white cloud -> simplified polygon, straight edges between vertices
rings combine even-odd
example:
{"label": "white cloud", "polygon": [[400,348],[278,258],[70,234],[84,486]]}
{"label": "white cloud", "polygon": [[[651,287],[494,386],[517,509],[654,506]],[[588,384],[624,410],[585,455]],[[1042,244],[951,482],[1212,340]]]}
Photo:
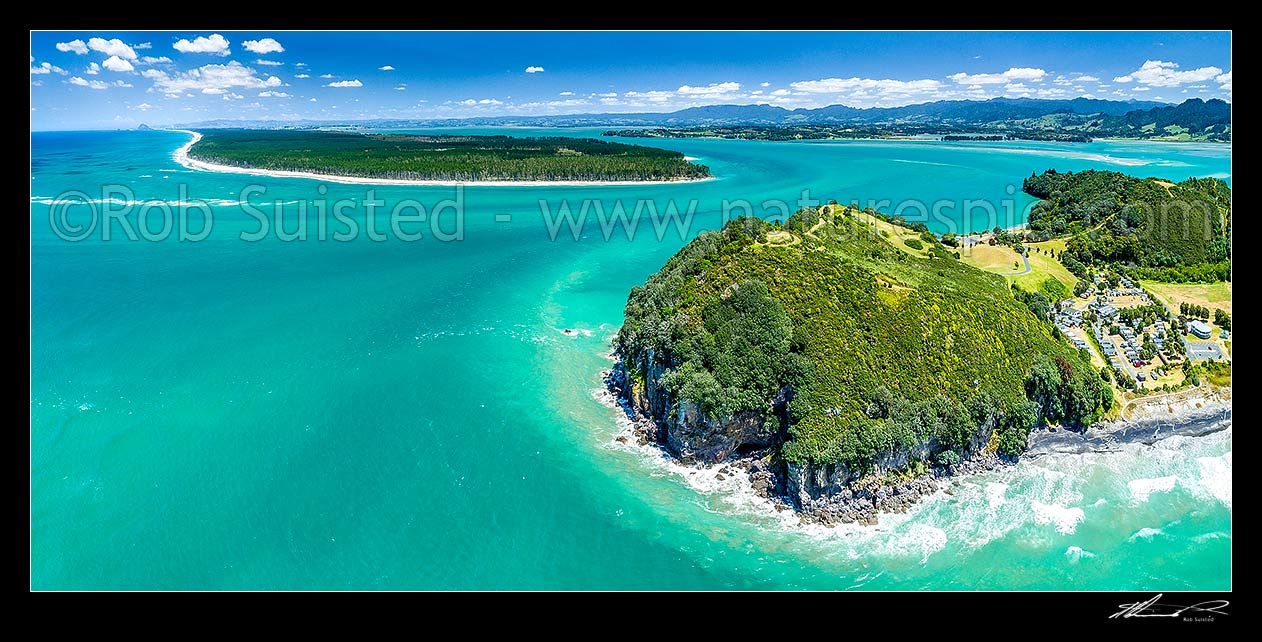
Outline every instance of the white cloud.
{"label": "white cloud", "polygon": [[134,71],[133,65],[129,62],[115,55],[116,56],[111,56],[101,63],[102,68],[115,72],[129,72]]}
{"label": "white cloud", "polygon": [[685,95],[703,95],[708,96],[726,94],[738,91],[741,87],[740,83],[732,82],[725,82],[721,83],[716,83],[705,86],[697,87],[686,85],[681,86],[677,89],[677,93]]}
{"label": "white cloud", "polygon": [[764,82],[760,83],[760,87],[761,87],[765,88],[770,86],[770,83],[768,82]]}
{"label": "white cloud", "polygon": [[192,40],[181,39],[174,43],[173,48],[183,53],[202,53],[223,56],[230,55],[229,41],[220,34],[216,33],[207,37],[199,36]]}
{"label": "white cloud", "polygon": [[327,73],[319,76],[319,78],[326,79],[330,79],[336,77],[332,74]]}
{"label": "white cloud", "polygon": [[353,79],[349,80],[332,82],[325,85],[326,87],[341,88],[351,88],[362,87],[363,83],[357,79]]}
{"label": "white cloud", "polygon": [[525,73],[531,73],[529,74],[537,73],[541,73],[546,70],[541,66],[529,66],[525,69]]}
{"label": "white cloud", "polygon": [[561,96],[573,96],[575,92],[569,91],[565,91],[558,94]]}
{"label": "white cloud", "polygon": [[228,92],[223,95],[223,100],[241,100],[245,97],[243,95],[231,92]]}
{"label": "white cloud", "polygon": [[282,81],[276,76],[262,78],[256,74],[255,70],[236,61],[231,61],[226,64],[209,64],[198,68],[172,73],[157,69],[145,69],[141,75],[154,81],[153,88],[157,91],[176,94],[187,91],[200,91],[207,94],[223,93],[227,89],[237,87],[249,89],[260,89],[282,86]]}
{"label": "white cloud", "polygon": [[163,56],[143,56],[138,60],[138,64],[145,65],[149,65],[171,63],[172,61],[169,57]]}
{"label": "white cloud", "polygon": [[79,55],[85,55],[89,52],[87,45],[80,39],[76,39],[68,42],[58,42],[55,46],[58,51],[65,52],[73,52]]}
{"label": "white cloud", "polygon": [[311,75],[303,73],[305,74],[296,74],[294,77],[298,79],[306,79],[311,77],[309,76]]}
{"label": "white cloud", "polygon": [[269,37],[256,40],[249,40],[242,42],[242,46],[248,51],[262,55],[270,53],[280,53],[285,51],[282,45],[275,39]]}
{"label": "white cloud", "polygon": [[42,80],[34,80],[30,81],[30,86],[43,86],[43,83],[44,84]]}
{"label": "white cloud", "polygon": [[129,88],[133,87],[133,85],[122,80],[115,80],[112,85],[116,87]]}
{"label": "white cloud", "polygon": [[619,96],[616,92],[607,92],[603,93],[595,94],[595,96],[603,98],[611,98]]}
{"label": "white cloud", "polygon": [[278,60],[264,60],[260,58],[253,63],[257,65],[262,65],[265,67],[278,67],[286,63],[284,63]]}
{"label": "white cloud", "polygon": [[47,62],[42,62],[38,65],[30,67],[30,74],[35,75],[43,75],[53,73],[61,75],[66,75],[67,72],[63,69]]}
{"label": "white cloud", "polygon": [[151,42],[144,42],[133,45],[133,49],[140,50],[151,49],[153,46]]}
{"label": "white cloud", "polygon": [[1080,75],[1072,79],[1075,82],[1098,82],[1099,78],[1093,76],[1087,75]]}
{"label": "white cloud", "polygon": [[309,99],[309,102],[317,102],[317,99],[314,97],[313,97]]}
{"label": "white cloud", "polygon": [[[834,78],[809,81],[802,81],[790,83],[790,87],[797,91],[812,93],[841,93],[859,90],[866,91],[873,91],[886,94],[906,94],[922,92],[930,92],[938,89],[943,84],[936,80],[928,79],[905,81],[889,79],[873,79],[852,77],[847,79]],[[772,95],[786,95],[777,92],[784,90],[775,90]]]}
{"label": "white cloud", "polygon": [[272,91],[262,91],[258,93],[259,98],[260,97],[288,98],[290,95],[282,91]]}
{"label": "white cloud", "polygon": [[1214,81],[1220,84],[1220,88],[1228,92],[1232,92],[1232,72],[1229,71],[1214,78]]}
{"label": "white cloud", "polygon": [[143,102],[135,106],[134,108],[142,111],[146,111],[154,106]]}
{"label": "white cloud", "polygon": [[1150,91],[1152,87],[1148,87],[1144,86],[1146,87],[1136,87],[1132,89],[1132,91],[1139,92],[1146,91]]}
{"label": "white cloud", "polygon": [[481,100],[469,99],[461,101],[457,104],[468,106],[481,105],[501,105],[504,103],[499,100],[491,98],[479,99]]}
{"label": "white cloud", "polygon": [[134,60],[138,57],[133,48],[116,38],[108,40],[99,37],[95,37],[88,40],[87,45],[92,50],[111,56],[116,56],[128,60]]}
{"label": "white cloud", "polygon": [[969,74],[960,72],[947,77],[958,84],[976,85],[997,84],[1005,84],[1024,81],[1040,82],[1048,74],[1045,70],[1037,68],[1010,68],[1004,72],[998,73]]}
{"label": "white cloud", "polygon": [[307,67],[307,63],[303,62],[297,62],[293,64],[295,65],[293,66],[300,68]]}
{"label": "white cloud", "polygon": [[70,78],[68,82],[74,85],[88,87],[97,90],[104,90],[108,88],[108,84],[98,80],[86,80],[77,76],[75,76]]}
{"label": "white cloud", "polygon": [[1113,78],[1114,82],[1127,83],[1134,82],[1143,85],[1158,87],[1173,87],[1187,83],[1200,82],[1216,78],[1224,72],[1218,67],[1210,66],[1180,72],[1178,63],[1156,60],[1148,60],[1137,70],[1128,74]]}
{"label": "white cloud", "polygon": [[379,67],[378,70],[385,71],[392,71],[396,69],[393,66],[389,65],[386,65]]}
{"label": "white cloud", "polygon": [[792,92],[787,89],[780,88],[772,91],[769,95],[776,96],[786,96],[791,94]]}
{"label": "white cloud", "polygon": [[399,84],[401,85],[397,85],[394,89],[398,91],[405,91],[407,88],[406,84]]}

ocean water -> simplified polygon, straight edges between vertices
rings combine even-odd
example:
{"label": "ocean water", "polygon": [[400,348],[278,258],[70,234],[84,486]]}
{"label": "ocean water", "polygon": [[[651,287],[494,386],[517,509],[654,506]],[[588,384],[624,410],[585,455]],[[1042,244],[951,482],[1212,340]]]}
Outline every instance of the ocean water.
{"label": "ocean water", "polygon": [[[619,229],[607,240],[594,219],[573,239],[567,226],[554,241],[539,207],[596,198],[606,209],[648,198],[658,208],[698,199],[685,238],[721,224],[724,201],[796,200],[804,188],[820,199],[954,202],[926,221],[936,230],[959,226],[964,198],[1025,207],[1019,181],[1033,171],[1097,167],[1175,179],[1212,175],[1230,179],[1230,146],[1141,143],[766,142],[654,139],[710,165],[718,179],[696,184],[617,187],[472,187],[464,189],[464,239],[442,243],[426,224],[421,241],[322,241],[241,240],[260,224],[238,204],[249,184],[266,188],[250,202],[279,200],[286,225],[298,226],[297,206],[323,199],[354,199],[349,218],[365,224],[367,190],[390,205],[412,198],[427,208],[456,195],[451,187],[375,187],[187,171],[170,157],[189,137],[177,132],[32,133],[31,228],[31,581],[33,588],[172,589],[622,588],[627,589],[1223,589],[1231,587],[1231,430],[1092,454],[1043,456],[997,472],[965,479],[906,514],[883,517],[879,526],[806,527],[754,497],[739,479],[675,465],[654,451],[613,441],[625,425],[600,388],[626,296],[685,242],[673,227],[660,241],[647,223],[629,240]],[[179,200],[181,187],[210,206],[215,224],[205,240],[126,240],[125,227],[144,217],[154,238],[162,236],[159,204]],[[59,238],[53,197],[77,189],[98,208],[98,227],[81,242]],[[110,222],[112,239],[103,241],[100,219],[130,203],[131,212]],[[64,221],[86,223],[89,210],[78,206]],[[200,231],[201,214],[190,216],[190,232]]]}

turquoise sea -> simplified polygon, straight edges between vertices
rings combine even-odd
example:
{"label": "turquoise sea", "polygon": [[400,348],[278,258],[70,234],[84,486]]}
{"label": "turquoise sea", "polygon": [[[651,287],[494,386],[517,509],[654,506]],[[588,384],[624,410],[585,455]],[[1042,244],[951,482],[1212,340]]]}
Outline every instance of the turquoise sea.
{"label": "turquoise sea", "polygon": [[[646,223],[631,242],[618,230],[606,241],[597,221],[552,241],[538,203],[598,199],[605,209],[649,198],[659,209],[697,199],[691,234],[720,225],[723,200],[797,199],[804,188],[823,200],[980,200],[1023,208],[1020,179],[1042,170],[1116,169],[1144,177],[1230,176],[1230,146],[1120,142],[1044,143],[648,141],[699,158],[720,178],[697,184],[615,187],[470,187],[464,190],[464,239],[441,243],[425,224],[423,240],[282,241],[240,239],[260,225],[238,202],[249,184],[267,189],[251,202],[282,201],[286,224],[298,226],[297,206],[323,199],[355,199],[348,217],[363,224],[368,188],[389,206],[413,198],[428,208],[455,195],[454,188],[366,186],[188,171],[171,159],[187,133],[151,132],[32,133],[31,226],[31,585],[37,589],[1221,589],[1231,588],[1231,430],[1086,455],[1050,455],[974,478],[876,526],[804,527],[752,496],[741,480],[677,466],[648,450],[617,444],[621,415],[601,396],[601,373],[628,294],[684,243],[672,228],[660,242]],[[181,187],[212,207],[214,227],[203,241],[125,239],[145,203],[152,237],[161,236],[161,203],[179,200]],[[100,226],[78,243],[56,236],[53,197],[76,189],[100,211],[132,209],[103,241]],[[928,224],[938,231],[959,223],[958,209],[944,208]],[[65,221],[89,221],[81,205]]]}

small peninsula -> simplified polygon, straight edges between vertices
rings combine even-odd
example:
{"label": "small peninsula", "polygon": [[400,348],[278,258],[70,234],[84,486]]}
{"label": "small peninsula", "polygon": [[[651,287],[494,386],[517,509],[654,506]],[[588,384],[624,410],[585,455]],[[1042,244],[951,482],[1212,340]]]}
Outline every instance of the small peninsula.
{"label": "small peninsula", "polygon": [[629,296],[608,382],[646,441],[658,442],[686,462],[719,463],[739,454],[758,453],[745,462],[768,496],[786,497],[797,510],[824,521],[874,521],[877,510],[899,509],[933,488],[932,476],[993,466],[1024,451],[1031,428],[1051,422],[1070,429],[1087,427],[1113,406],[1112,389],[1085,353],[1066,342],[1048,318],[1044,296],[1016,296],[1004,278],[967,265],[925,229],[915,238],[893,238],[872,212],[832,204],[799,211],[781,225],[746,216],[694,239]]}
{"label": "small peninsula", "polygon": [[194,141],[177,155],[200,169],[253,172],[287,176],[361,180],[365,182],[408,183],[502,182],[511,184],[590,183],[640,183],[702,180],[711,177],[707,167],[687,161],[683,154],[670,150],[591,139],[557,137],[527,138],[500,136],[381,134],[310,130],[209,130],[194,134]]}

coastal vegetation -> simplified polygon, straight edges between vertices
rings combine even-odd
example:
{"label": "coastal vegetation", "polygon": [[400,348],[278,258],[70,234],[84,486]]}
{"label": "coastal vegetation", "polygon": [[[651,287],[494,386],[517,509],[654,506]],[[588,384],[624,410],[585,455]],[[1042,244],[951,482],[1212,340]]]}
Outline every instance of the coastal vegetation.
{"label": "coastal vegetation", "polygon": [[[1002,278],[963,264],[931,235],[852,208],[834,205],[800,210],[781,226],[746,217],[694,239],[629,296],[616,345],[632,405],[666,426],[668,445],[715,461],[749,443],[774,446],[781,461],[800,466],[841,466],[853,471],[868,471],[892,454],[903,453],[905,461],[954,462],[987,447],[1010,456],[1023,451],[1029,429],[1042,422],[1087,426],[1112,405],[1112,390],[1082,353],[1061,339],[1048,319],[1048,294],[1015,290]],[[773,245],[770,236],[789,233],[799,242]],[[922,250],[906,248],[909,239],[921,242]]]}
{"label": "coastal vegetation", "polygon": [[411,180],[488,181],[505,180],[566,181],[657,181],[699,179],[709,176],[709,168],[685,160],[683,154],[669,150],[590,139],[553,137],[541,138],[520,138],[505,136],[469,136],[386,134],[299,130],[209,130],[188,150],[189,157],[206,162],[244,168],[357,177]]}
{"label": "coastal vegetation", "polygon": [[1165,282],[1206,282],[1230,280],[1231,216],[1231,191],[1223,179],[1191,178],[1177,184],[1154,178],[1138,179],[1118,172],[1090,170],[1064,173],[1048,170],[1041,174],[1033,174],[1023,182],[1024,191],[1043,200],[1030,210],[1028,235],[1034,242],[1066,236],[1065,247],[1056,256],[1069,272],[1083,278],[1090,269],[1107,267],[1126,270],[1132,277]]}

